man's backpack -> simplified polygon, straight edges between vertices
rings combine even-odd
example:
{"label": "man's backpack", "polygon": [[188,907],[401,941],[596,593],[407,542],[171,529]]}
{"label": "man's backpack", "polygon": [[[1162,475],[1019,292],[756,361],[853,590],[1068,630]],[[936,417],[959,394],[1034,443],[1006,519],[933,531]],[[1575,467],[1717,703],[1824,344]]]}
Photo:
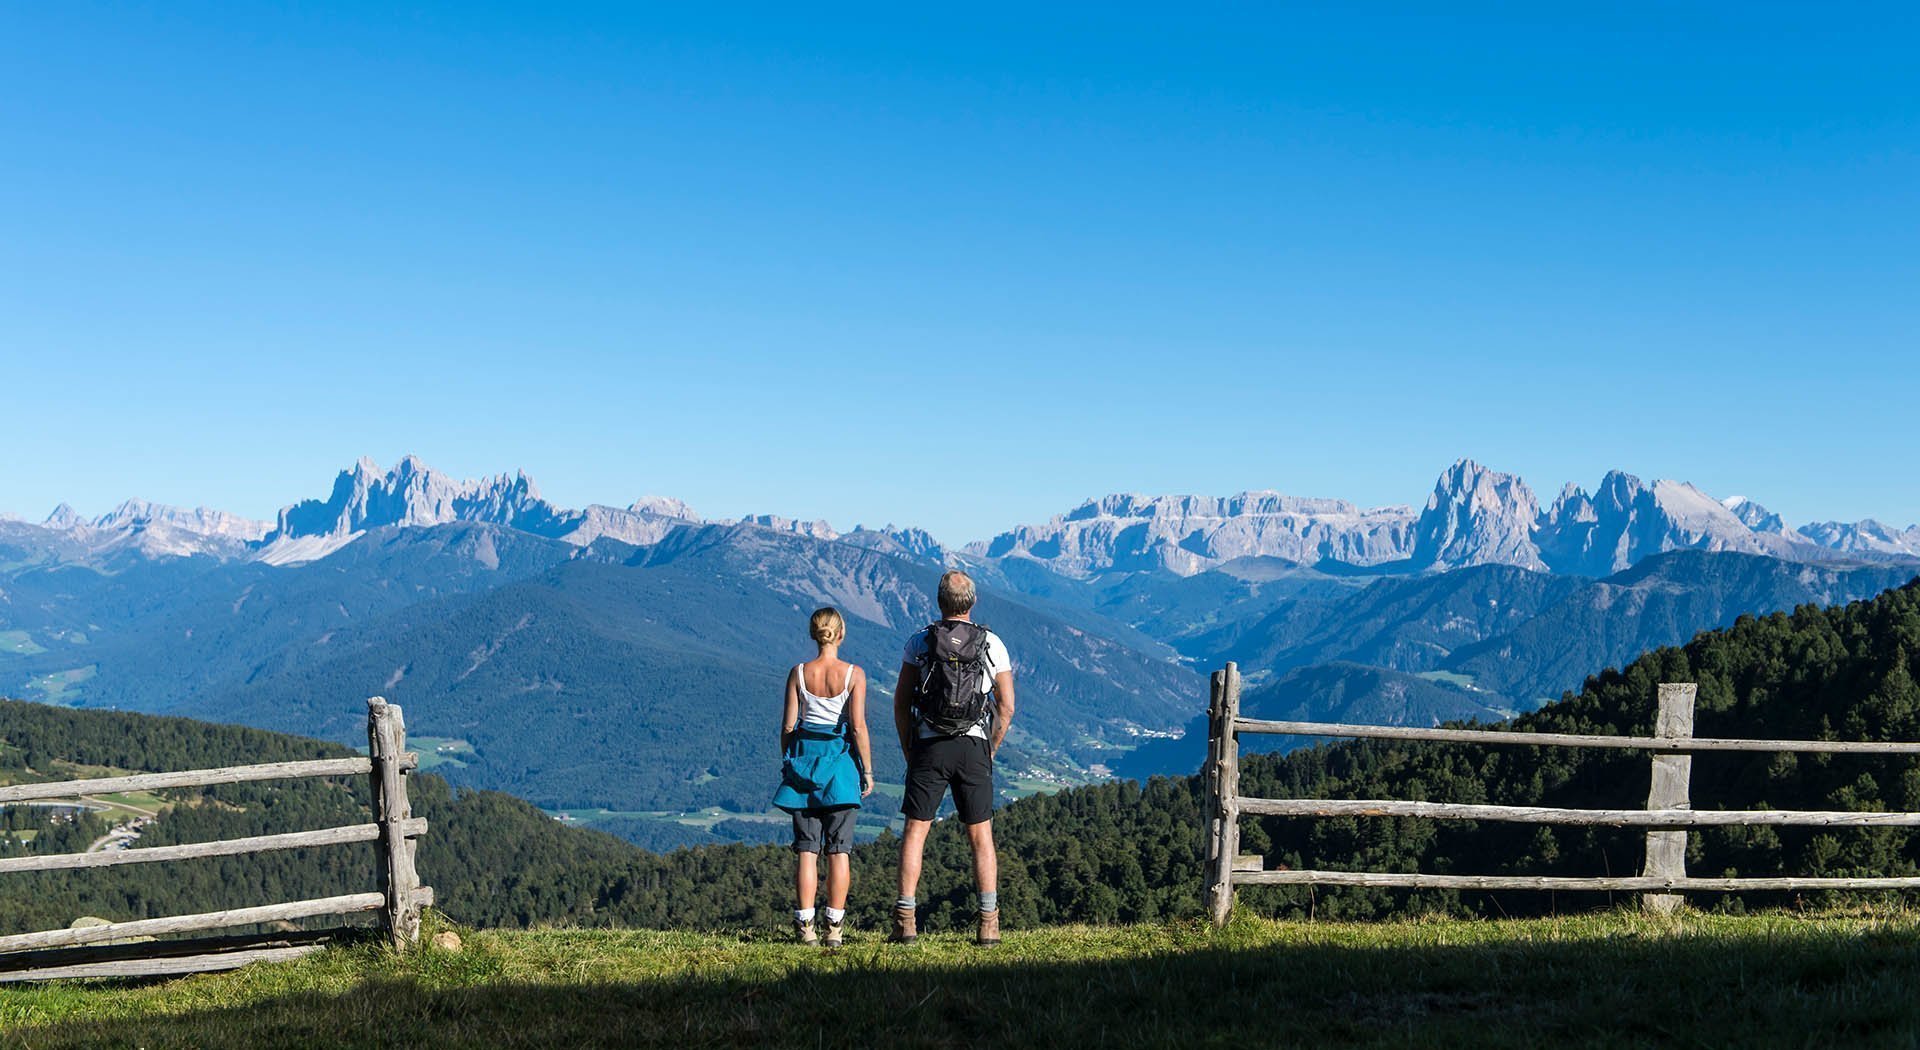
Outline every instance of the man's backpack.
{"label": "man's backpack", "polygon": [[985,627],[964,621],[943,620],[926,628],[926,651],[920,662],[920,680],[913,706],[917,722],[938,736],[961,736],[985,719],[990,709],[991,679],[988,674],[987,643],[989,632]]}

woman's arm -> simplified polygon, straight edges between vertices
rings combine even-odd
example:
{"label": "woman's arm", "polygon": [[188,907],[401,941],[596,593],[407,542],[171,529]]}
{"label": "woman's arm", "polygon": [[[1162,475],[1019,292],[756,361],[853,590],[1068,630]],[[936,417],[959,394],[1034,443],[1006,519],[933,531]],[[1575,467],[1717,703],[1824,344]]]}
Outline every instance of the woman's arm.
{"label": "woman's arm", "polygon": [[800,713],[800,706],[797,682],[798,668],[789,672],[785,686],[784,703],[780,726],[780,742],[783,755],[791,745],[793,735],[797,732]]}
{"label": "woman's arm", "polygon": [[855,748],[855,757],[861,773],[861,797],[866,797],[874,791],[875,781],[871,761],[870,742],[865,715],[866,678],[863,670],[856,665],[851,668],[851,692],[848,702],[847,715]]}

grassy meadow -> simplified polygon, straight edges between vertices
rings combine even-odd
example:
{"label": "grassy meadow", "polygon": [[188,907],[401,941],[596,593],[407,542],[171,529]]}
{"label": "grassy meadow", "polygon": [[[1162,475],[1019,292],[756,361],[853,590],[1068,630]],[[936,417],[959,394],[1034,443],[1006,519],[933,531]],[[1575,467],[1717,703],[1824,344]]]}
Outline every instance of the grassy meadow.
{"label": "grassy meadow", "polygon": [[1011,931],[1000,948],[979,950],[959,934],[932,936],[913,948],[885,945],[875,931],[858,931],[838,954],[784,943],[768,932],[718,934],[560,929],[525,932],[463,931],[464,949],[396,953],[371,945],[337,948],[296,963],[147,983],[90,983],[0,988],[0,1047],[245,1047],[274,1045],[806,1047],[1117,1046],[1911,1046],[1920,1041],[1920,919],[1909,913],[1702,915],[1660,920],[1626,912],[1517,922],[1440,920],[1363,924],[1238,921],[1223,932],[1195,923]]}

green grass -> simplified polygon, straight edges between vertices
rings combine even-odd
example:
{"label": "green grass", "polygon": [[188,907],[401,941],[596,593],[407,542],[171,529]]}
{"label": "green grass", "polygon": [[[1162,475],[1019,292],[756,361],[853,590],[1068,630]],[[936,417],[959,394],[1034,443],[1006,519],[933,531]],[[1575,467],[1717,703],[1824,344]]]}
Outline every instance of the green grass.
{"label": "green grass", "polygon": [[0,631],[0,654],[31,655],[46,651],[45,648],[35,643],[27,632],[22,630]]}
{"label": "green grass", "polygon": [[441,767],[454,768],[464,768],[479,759],[472,744],[464,739],[448,738],[415,735],[409,738],[408,748],[419,756],[419,770],[430,770]]}
{"label": "green grass", "polygon": [[978,950],[957,934],[932,935],[914,949],[885,945],[874,931],[860,931],[835,955],[776,941],[769,935],[566,930],[470,933],[460,954],[427,949],[400,955],[369,946],[337,949],[298,963],[142,985],[76,984],[0,990],[0,1045],[25,1047],[334,1045],[351,1046],[911,1046],[1554,1046],[1909,1046],[1920,1040],[1920,924],[1910,914],[1695,916],[1663,921],[1623,912],[1563,919],[1487,922],[1440,920],[1368,924],[1241,922],[1219,933],[1197,923],[1010,931],[999,949]]}
{"label": "green grass", "polygon": [[74,687],[92,677],[98,668],[95,664],[82,667],[69,669],[38,676],[29,681],[28,688],[41,694],[40,699],[44,702],[52,704],[62,704]]}
{"label": "green grass", "polygon": [[1437,670],[1418,673],[1416,677],[1431,681],[1443,682],[1467,689],[1473,688],[1474,676],[1456,672],[1442,671]]}

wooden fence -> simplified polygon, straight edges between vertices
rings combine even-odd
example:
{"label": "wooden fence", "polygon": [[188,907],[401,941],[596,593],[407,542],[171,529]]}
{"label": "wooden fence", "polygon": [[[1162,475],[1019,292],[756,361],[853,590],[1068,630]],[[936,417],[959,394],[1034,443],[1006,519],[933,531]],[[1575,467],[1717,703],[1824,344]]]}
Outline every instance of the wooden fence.
{"label": "wooden fence", "polygon": [[[1247,719],[1239,715],[1241,679],[1235,663],[1212,675],[1208,758],[1204,771],[1209,826],[1205,845],[1206,901],[1215,924],[1225,924],[1231,912],[1235,887],[1245,885],[1315,885],[1433,888],[1460,890],[1549,890],[1640,891],[1647,908],[1669,914],[1682,903],[1681,891],[1883,890],[1920,888],[1920,877],[1798,877],[1698,878],[1685,875],[1686,828],[1716,826],[1920,827],[1920,813],[1836,811],[1694,811],[1688,797],[1692,753],[1721,751],[1920,755],[1920,743],[1701,738],[1692,736],[1695,684],[1660,684],[1654,735],[1645,737],[1387,726]],[[1243,797],[1239,791],[1239,735],[1270,734],[1504,745],[1628,749],[1652,752],[1651,784],[1646,809],[1605,810],[1381,800],[1275,799]],[[1239,818],[1243,815],[1302,817],[1397,817],[1648,828],[1642,875],[1617,877],[1527,877],[1318,870],[1264,870],[1264,857],[1239,854]]]}
{"label": "wooden fence", "polygon": [[411,816],[404,775],[417,766],[417,756],[406,751],[402,709],[378,697],[368,700],[369,756],[277,763],[0,787],[0,805],[120,792],[156,790],[298,778],[368,775],[373,789],[373,823],[198,843],[71,854],[0,858],[0,873],[104,868],[367,842],[375,844],[377,891],[196,914],[0,936],[0,982],[68,978],[166,975],[236,968],[251,962],[289,959],[316,950],[343,932],[337,929],[176,940],[154,940],[169,935],[281,923],[326,916],[379,912],[390,943],[401,948],[418,940],[422,908],[433,903],[432,889],[420,885],[415,866],[416,840],[426,832],[426,819]]}

